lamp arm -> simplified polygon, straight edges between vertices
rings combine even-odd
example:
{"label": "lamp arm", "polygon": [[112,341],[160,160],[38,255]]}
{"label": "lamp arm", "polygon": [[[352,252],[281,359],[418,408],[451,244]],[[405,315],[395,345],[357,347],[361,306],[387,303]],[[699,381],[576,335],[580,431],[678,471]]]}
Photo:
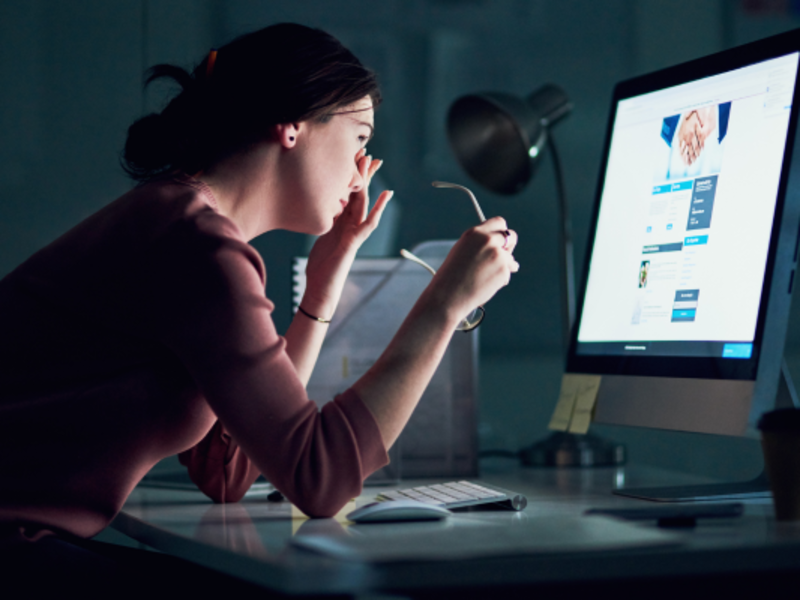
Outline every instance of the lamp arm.
{"label": "lamp arm", "polygon": [[559,209],[560,231],[560,256],[562,299],[562,319],[563,335],[565,346],[569,345],[571,331],[575,321],[576,313],[576,302],[574,256],[571,219],[561,164],[555,143],[550,131],[549,142],[550,156],[551,154],[556,182]]}

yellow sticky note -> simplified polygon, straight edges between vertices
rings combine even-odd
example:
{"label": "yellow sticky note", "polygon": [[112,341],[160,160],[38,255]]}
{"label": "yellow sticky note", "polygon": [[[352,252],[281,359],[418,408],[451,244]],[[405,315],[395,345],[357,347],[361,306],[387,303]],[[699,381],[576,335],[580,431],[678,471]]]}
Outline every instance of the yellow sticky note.
{"label": "yellow sticky note", "polygon": [[[293,504],[291,506],[292,532],[293,537],[297,532],[305,523],[309,518]],[[340,524],[345,525],[350,523],[345,516],[357,508],[355,499],[351,499],[335,516],[331,517]]]}
{"label": "yellow sticky note", "polygon": [[576,396],[572,417],[568,430],[569,432],[579,434],[587,434],[592,419],[595,405],[601,382],[601,376],[597,375],[574,375],[579,378],[577,383],[578,389]]}
{"label": "yellow sticky note", "polygon": [[309,517],[302,513],[293,503],[291,506],[292,534],[294,536],[298,530]]}
{"label": "yellow sticky note", "polygon": [[560,395],[549,424],[548,428],[552,430],[563,431],[567,431],[571,421],[577,393],[578,389],[576,380],[572,374],[563,374]]}

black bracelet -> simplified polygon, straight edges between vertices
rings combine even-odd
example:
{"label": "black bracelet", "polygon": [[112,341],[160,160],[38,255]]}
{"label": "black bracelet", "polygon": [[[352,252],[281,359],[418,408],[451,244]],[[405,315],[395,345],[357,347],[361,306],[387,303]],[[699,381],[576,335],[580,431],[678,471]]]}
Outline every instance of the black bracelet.
{"label": "black bracelet", "polygon": [[305,310],[301,307],[303,306],[298,305],[298,310],[308,317],[309,318],[320,323],[325,324],[330,324],[332,320],[326,320],[315,316],[309,313]]}

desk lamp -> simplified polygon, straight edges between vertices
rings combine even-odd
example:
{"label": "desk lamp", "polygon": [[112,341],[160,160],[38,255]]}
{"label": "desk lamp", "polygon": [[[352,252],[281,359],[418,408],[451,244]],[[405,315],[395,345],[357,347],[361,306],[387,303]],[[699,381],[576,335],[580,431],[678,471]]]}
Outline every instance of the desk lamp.
{"label": "desk lamp", "polygon": [[[476,182],[497,194],[512,195],[522,191],[531,178],[548,142],[556,180],[560,223],[559,234],[562,299],[562,334],[566,346],[575,320],[575,281],[571,222],[561,166],[551,132],[552,126],[571,111],[572,105],[566,93],[557,85],[547,84],[525,98],[506,93],[488,92],[466,95],[456,100],[450,108],[447,119],[448,135],[451,147],[459,163]],[[624,447],[604,441],[596,436],[556,432],[520,452],[523,464],[530,466],[596,466],[621,464],[625,459]]]}

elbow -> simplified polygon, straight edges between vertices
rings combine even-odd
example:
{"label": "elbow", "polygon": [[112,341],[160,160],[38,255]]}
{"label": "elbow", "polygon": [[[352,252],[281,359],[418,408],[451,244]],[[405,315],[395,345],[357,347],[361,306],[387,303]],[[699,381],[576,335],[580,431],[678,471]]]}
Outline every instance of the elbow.
{"label": "elbow", "polygon": [[338,513],[338,509],[334,510],[326,506],[316,505],[312,503],[295,505],[303,514],[312,519],[321,518],[332,518]]}
{"label": "elbow", "polygon": [[190,478],[205,495],[217,504],[234,503],[243,499],[251,484],[250,478],[237,478],[231,477],[222,466],[221,468],[200,471],[190,468],[189,472]]}
{"label": "elbow", "polygon": [[308,489],[306,492],[296,491],[292,494],[286,496],[298,510],[308,517],[315,519],[328,519],[335,516],[351,500],[359,494],[348,494],[334,497],[331,495],[317,493]]}
{"label": "elbow", "polygon": [[338,473],[338,478],[329,472],[324,473],[301,471],[290,481],[281,482],[273,481],[277,488],[281,490],[297,509],[307,516],[313,518],[329,518],[334,516],[338,513],[353,499],[361,493],[362,482],[357,473]]}
{"label": "elbow", "polygon": [[223,478],[215,478],[210,480],[190,477],[201,492],[216,504],[222,504],[239,502],[244,496],[247,491],[247,487],[242,487],[228,486]]}
{"label": "elbow", "polygon": [[217,489],[203,491],[214,503],[219,504],[235,503],[242,500],[247,490],[229,490],[225,489],[221,490]]}

